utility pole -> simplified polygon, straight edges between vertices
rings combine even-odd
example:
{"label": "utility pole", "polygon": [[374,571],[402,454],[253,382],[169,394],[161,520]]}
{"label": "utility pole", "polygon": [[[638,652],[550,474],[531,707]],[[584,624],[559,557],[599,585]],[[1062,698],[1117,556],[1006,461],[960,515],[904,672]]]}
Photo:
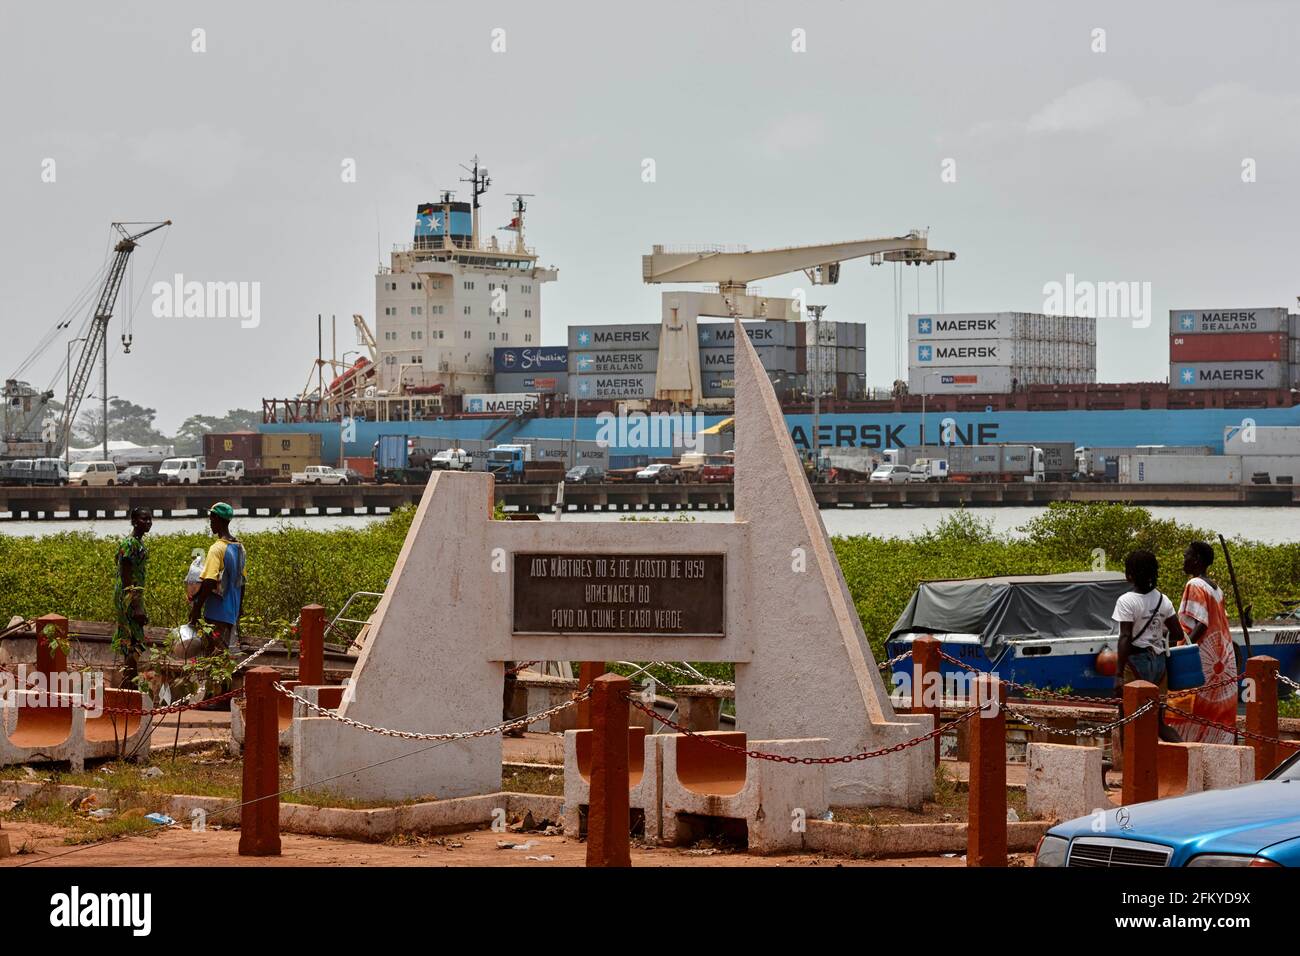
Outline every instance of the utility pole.
{"label": "utility pole", "polygon": [[808,305],[806,307],[812,315],[812,322],[814,338],[813,359],[813,436],[811,444],[813,457],[814,469],[819,468],[820,426],[820,402],[821,386],[820,353],[821,348],[820,335],[820,320],[826,306],[822,305]]}

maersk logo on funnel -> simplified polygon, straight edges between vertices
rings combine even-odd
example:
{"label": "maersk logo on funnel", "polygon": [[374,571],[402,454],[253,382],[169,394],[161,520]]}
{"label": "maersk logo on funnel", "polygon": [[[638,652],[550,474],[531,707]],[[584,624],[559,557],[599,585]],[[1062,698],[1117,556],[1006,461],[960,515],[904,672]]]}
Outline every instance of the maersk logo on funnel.
{"label": "maersk logo on funnel", "polygon": [[918,317],[916,325],[916,330],[917,334],[924,335],[932,334],[932,319],[929,317]]}
{"label": "maersk logo on funnel", "polygon": [[921,362],[930,362],[933,358],[933,350],[931,345],[921,345],[917,347],[917,360]]}
{"label": "maersk logo on funnel", "polygon": [[587,330],[581,330],[577,335],[576,339],[579,345],[584,346],[591,344],[591,333]]}

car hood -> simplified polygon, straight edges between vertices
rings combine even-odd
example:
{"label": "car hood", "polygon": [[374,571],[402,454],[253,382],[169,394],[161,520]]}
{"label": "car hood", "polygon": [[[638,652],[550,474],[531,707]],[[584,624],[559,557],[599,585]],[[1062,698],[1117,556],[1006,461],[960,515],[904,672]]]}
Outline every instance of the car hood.
{"label": "car hood", "polygon": [[[1201,852],[1253,854],[1271,845],[1300,837],[1300,782],[1267,780],[1228,789],[1210,791],[1124,807],[1129,813],[1128,828],[1121,828],[1116,819],[1116,811],[1107,810],[1105,836],[1150,841],[1176,847],[1174,863]],[[1051,834],[1068,837],[1098,835],[1092,815],[1061,824],[1051,830]]]}

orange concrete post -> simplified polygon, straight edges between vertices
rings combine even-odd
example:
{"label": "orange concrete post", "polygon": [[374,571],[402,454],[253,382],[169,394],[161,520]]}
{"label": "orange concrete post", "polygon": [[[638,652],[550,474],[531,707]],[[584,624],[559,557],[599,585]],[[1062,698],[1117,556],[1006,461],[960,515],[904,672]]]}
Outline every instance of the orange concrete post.
{"label": "orange concrete post", "polygon": [[[936,728],[941,724],[941,708],[943,700],[943,685],[940,670],[940,640],[933,636],[925,635],[914,640],[912,650],[913,672],[913,713],[931,714]],[[937,763],[940,757],[940,740],[937,736],[933,742],[934,759]]]}
{"label": "orange concrete post", "polygon": [[63,673],[67,671],[67,652],[60,649],[56,652],[51,649],[46,631],[49,626],[53,628],[52,636],[61,642],[66,642],[68,635],[68,619],[62,615],[48,614],[37,619],[35,624],[37,639],[35,670],[47,676],[56,673]]}
{"label": "orange concrete post", "polygon": [[245,675],[244,688],[246,697],[244,709],[245,731],[241,801],[239,855],[259,856],[280,855],[279,800],[278,693],[272,684],[278,679],[274,668],[259,666],[251,669]]}
{"label": "orange concrete post", "polygon": [[981,713],[971,718],[970,745],[967,866],[972,867],[1007,866],[1007,842],[1006,734],[1003,687],[1000,680],[990,674],[980,674],[971,685],[975,697],[970,706],[985,705]]}
{"label": "orange concrete post", "polygon": [[[605,661],[599,662],[580,662],[579,667],[579,681],[578,688],[579,692],[590,686],[594,680],[606,673]],[[592,698],[586,698],[578,703],[577,708],[576,721],[578,729],[589,729],[593,728],[592,717]]]}
{"label": "orange concrete post", "polygon": [[315,686],[324,684],[323,640],[325,620],[325,609],[316,603],[302,607],[299,624],[299,670],[298,679],[301,684]]}
{"label": "orange concrete post", "polygon": [[1147,681],[1134,681],[1123,686],[1123,714],[1128,717],[1149,701],[1157,704],[1141,716],[1125,725],[1123,729],[1122,782],[1122,801],[1126,805],[1158,799],[1159,688]]}
{"label": "orange concrete post", "polygon": [[[1246,663],[1245,673],[1250,691],[1245,710],[1245,729],[1253,733],[1275,738],[1279,736],[1277,673],[1280,665],[1274,657],[1260,655],[1250,658]],[[1254,750],[1255,779],[1262,779],[1280,763],[1277,744],[1246,738],[1244,739]]]}
{"label": "orange concrete post", "polygon": [[630,867],[629,806],[629,707],[630,679],[619,675],[605,674],[592,681],[592,751],[586,861],[588,867]]}

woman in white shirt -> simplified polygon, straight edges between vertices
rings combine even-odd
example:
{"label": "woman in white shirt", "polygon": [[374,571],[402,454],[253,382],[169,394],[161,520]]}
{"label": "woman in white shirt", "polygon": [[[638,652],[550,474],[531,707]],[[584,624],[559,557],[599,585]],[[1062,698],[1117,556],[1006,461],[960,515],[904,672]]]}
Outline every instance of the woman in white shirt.
{"label": "woman in white shirt", "polygon": [[[1112,617],[1119,625],[1116,678],[1116,688],[1120,691],[1125,683],[1140,680],[1147,681],[1159,687],[1162,693],[1167,690],[1167,657],[1172,635],[1177,642],[1182,640],[1182,632],[1172,602],[1157,589],[1158,561],[1150,550],[1136,550],[1127,555],[1125,562],[1125,574],[1133,589],[1118,598]],[[1160,722],[1160,738],[1174,743],[1180,738]]]}

